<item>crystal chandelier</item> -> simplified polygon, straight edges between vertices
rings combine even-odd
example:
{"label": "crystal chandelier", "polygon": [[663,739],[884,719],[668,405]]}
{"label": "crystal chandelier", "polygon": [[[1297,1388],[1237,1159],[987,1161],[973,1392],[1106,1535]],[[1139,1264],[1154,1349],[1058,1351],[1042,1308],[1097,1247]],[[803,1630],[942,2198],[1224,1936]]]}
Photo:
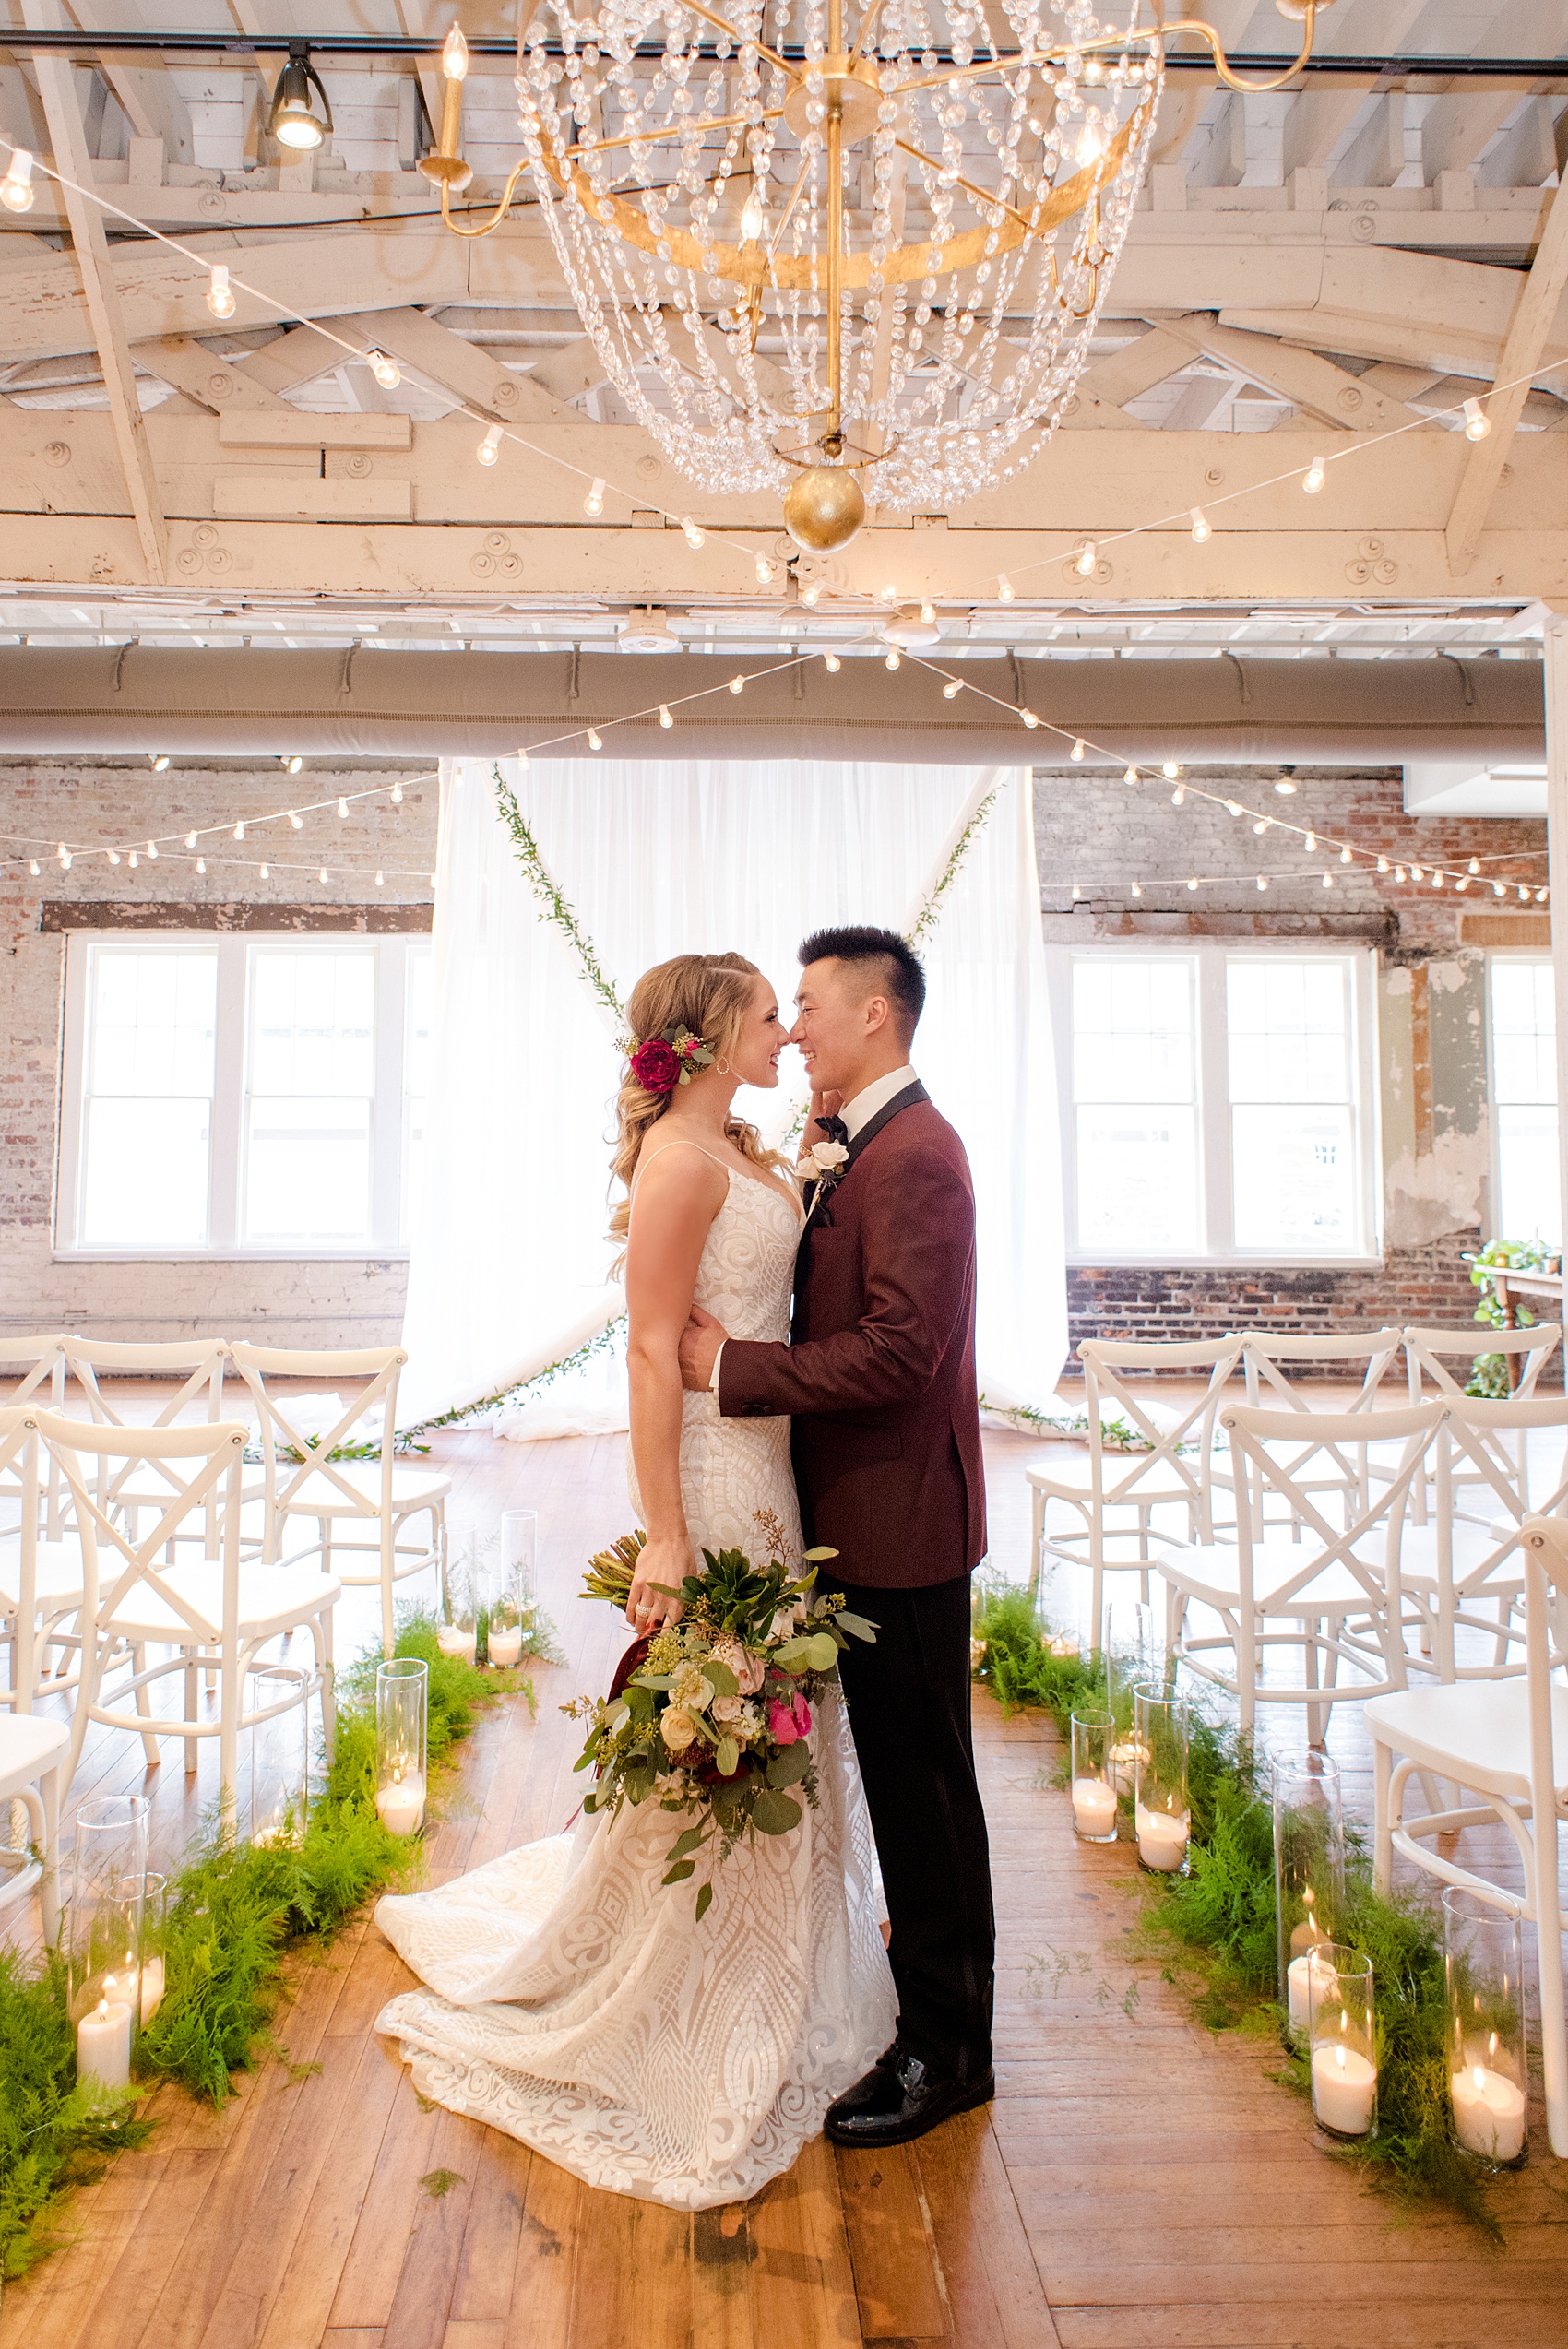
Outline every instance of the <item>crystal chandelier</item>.
{"label": "crystal chandelier", "polygon": [[[797,543],[822,551],[849,541],[867,509],[950,511],[1014,477],[1046,440],[1072,395],[1126,237],[1155,128],[1168,32],[1190,29],[1206,37],[1223,79],[1236,83],[1211,27],[1101,24],[1088,0],[600,0],[597,16],[574,16],[571,0],[544,0],[529,24],[517,75],[524,152],[491,219],[471,225],[452,219],[449,198],[470,176],[458,150],[465,44],[456,26],[443,52],[448,88],[440,147],[420,166],[441,188],[443,217],[458,235],[490,234],[528,176],[584,331],[625,409],[695,486],[713,494],[783,492],[785,521]],[[1303,61],[1319,0],[1277,0],[1283,12],[1304,19]]]}

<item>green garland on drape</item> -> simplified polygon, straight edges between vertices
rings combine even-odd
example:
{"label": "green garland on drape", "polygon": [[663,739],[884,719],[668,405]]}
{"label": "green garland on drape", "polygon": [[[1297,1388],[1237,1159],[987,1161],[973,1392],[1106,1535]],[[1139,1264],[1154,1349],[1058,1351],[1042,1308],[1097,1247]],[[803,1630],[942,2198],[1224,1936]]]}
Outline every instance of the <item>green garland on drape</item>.
{"label": "green garland on drape", "polygon": [[[1446,2204],[1499,2245],[1503,2236],[1488,2197],[1509,2181],[1491,2178],[1452,2144],[1442,1924],[1435,1907],[1418,1894],[1383,1895],[1373,1886],[1364,1834],[1349,1825],[1345,1911],[1338,1938],[1367,1953],[1374,1969],[1379,2063],[1379,2135],[1363,2145],[1336,2149],[1336,2154],[1408,2201]],[[1272,1810],[1262,1764],[1236,1730],[1199,1717],[1192,1724],[1189,1786],[1192,1818],[1191,1874],[1185,1878],[1139,1877],[1146,1902],[1144,1941],[1149,1953],[1175,1958],[1197,1984],[1194,2018],[1211,2029],[1278,2029]],[[1131,1727],[1133,1675],[1111,1659],[1054,1652],[1027,1594],[1015,1587],[982,1593],[974,1622],[973,1670],[1008,1710],[1023,1705],[1046,1710],[1065,1742],[1075,1705],[1110,1701],[1122,1726]],[[1278,2080],[1301,2094],[1311,2094],[1308,2064],[1281,2048]]]}
{"label": "green garland on drape", "polygon": [[492,769],[499,812],[513,842],[518,862],[542,909],[540,917],[560,931],[576,953],[583,977],[599,1001],[621,1023],[625,1014],[615,989],[600,964],[592,945],[581,929],[573,908],[550,872],[517,800],[496,763]]}
{"label": "green garland on drape", "polygon": [[537,1373],[474,1401],[422,1422],[401,1432],[404,1438],[461,1424],[469,1418],[544,1386],[614,1347],[625,1326],[626,1317],[624,1312],[611,1321],[601,1332]]}
{"label": "green garland on drape", "polygon": [[[93,2092],[76,2082],[76,2035],[67,2011],[65,1965],[58,1950],[29,1967],[13,1952],[0,1952],[0,2281],[21,2276],[57,2246],[54,2229],[71,2189],[91,2178],[112,2154],[146,2141],[151,2126],[137,2110],[149,2087],[171,2081],[216,2106],[232,2093],[232,2073],[284,2056],[272,2029],[284,1987],[284,1957],[303,1946],[326,1944],[369,1898],[406,1875],[417,1860],[421,1839],[395,1835],[384,1827],[375,1808],[374,1677],[382,1654],[377,1643],[339,1678],[336,1752],[325,1785],[292,1837],[259,1844],[233,1841],[215,1819],[207,1823],[172,1881],[164,1940],[167,1995],[136,2048],[136,2083],[128,2090]],[[517,1691],[534,1708],[533,1682],[517,1672],[487,1672],[439,1653],[434,1618],[416,1612],[403,1618],[395,1653],[423,1659],[429,1667],[428,1754],[436,1792],[451,1774],[451,1750],[470,1731],[476,1709]]]}
{"label": "green garland on drape", "polygon": [[980,801],[965,830],[956,844],[945,867],[925,899],[910,929],[905,933],[908,943],[914,949],[935,925],[944,898],[958,876],[973,844],[988,820],[1000,794],[1000,789],[994,789]]}

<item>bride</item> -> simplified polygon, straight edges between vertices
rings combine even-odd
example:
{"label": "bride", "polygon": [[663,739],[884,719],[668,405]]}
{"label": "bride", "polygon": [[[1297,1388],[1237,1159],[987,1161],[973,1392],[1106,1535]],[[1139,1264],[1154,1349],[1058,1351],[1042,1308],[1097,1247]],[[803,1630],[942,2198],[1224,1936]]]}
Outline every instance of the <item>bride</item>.
{"label": "bride", "polygon": [[[590,2185],[693,2211],[750,2197],[791,2165],[834,2099],[867,2072],[893,2036],[896,1999],[879,1928],[873,1840],[840,1700],[830,1690],[811,1729],[820,1802],[790,1834],[744,1843],[713,1872],[713,1904],[695,1922],[692,1884],[661,1885],[678,1821],[653,1803],[580,1820],[576,1831],[517,1849],[434,1891],[379,1902],[376,1921],[426,1987],[393,1999],[376,2026],[398,2038],[422,2094],[519,2138]],[[775,1087],[784,1033],[774,991],[751,962],[731,955],[680,956],[644,974],[627,1005],[635,1052],[620,1087],[614,1172],[627,1187],[612,1226],[625,1241],[633,1511],[648,1534],[626,1611],[639,1636],[679,1616],[682,1578],[701,1569],[704,1548],[798,1560],[802,1540],[786,1418],[721,1419],[712,1393],[683,1394],[676,1348],[694,1300],[739,1338],[785,1340],[802,1210],[792,1174],[731,1109],[738,1085]],[[683,1031],[701,1050],[677,1060]]]}

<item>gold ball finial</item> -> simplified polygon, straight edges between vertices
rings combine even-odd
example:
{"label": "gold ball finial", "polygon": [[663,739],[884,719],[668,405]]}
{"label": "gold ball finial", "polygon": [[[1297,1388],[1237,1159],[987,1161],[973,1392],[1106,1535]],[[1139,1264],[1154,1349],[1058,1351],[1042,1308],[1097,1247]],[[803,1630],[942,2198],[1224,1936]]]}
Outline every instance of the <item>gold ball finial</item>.
{"label": "gold ball finial", "polygon": [[801,549],[814,552],[830,552],[849,544],[862,526],[866,512],[865,498],[852,470],[842,467],[814,467],[802,471],[790,486],[783,502],[783,518],[790,536]]}

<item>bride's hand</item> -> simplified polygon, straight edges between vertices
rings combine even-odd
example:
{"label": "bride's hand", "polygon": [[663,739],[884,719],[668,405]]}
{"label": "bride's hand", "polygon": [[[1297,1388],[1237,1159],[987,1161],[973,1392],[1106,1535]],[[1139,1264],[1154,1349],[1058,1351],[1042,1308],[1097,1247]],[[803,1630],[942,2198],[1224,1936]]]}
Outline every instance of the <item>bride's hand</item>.
{"label": "bride's hand", "polygon": [[625,1619],[638,1636],[651,1635],[664,1625],[679,1622],[684,1603],[679,1595],[684,1579],[696,1570],[690,1542],[683,1536],[651,1536],[638,1556],[636,1571],[626,1606]]}

